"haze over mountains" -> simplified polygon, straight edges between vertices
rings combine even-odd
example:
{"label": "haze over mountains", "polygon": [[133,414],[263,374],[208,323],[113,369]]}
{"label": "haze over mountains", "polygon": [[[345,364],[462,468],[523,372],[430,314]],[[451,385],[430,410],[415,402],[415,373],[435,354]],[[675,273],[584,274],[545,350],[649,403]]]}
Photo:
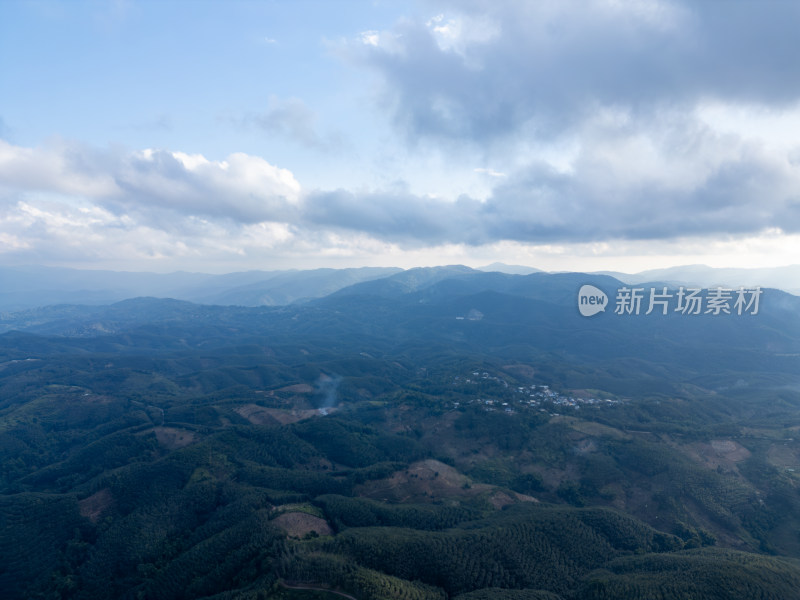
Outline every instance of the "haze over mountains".
{"label": "haze over mountains", "polygon": [[[737,312],[730,300],[729,313],[685,315],[673,310],[649,313],[646,299],[638,314],[615,314],[615,292],[626,284],[608,275],[540,272],[523,275],[480,271],[458,265],[400,271],[375,279],[374,271],[314,272],[305,280],[300,272],[276,275],[271,279],[218,291],[219,297],[233,298],[237,290],[258,289],[261,297],[292,297],[303,291],[302,301],[278,306],[257,306],[202,304],[176,299],[136,298],[99,306],[63,304],[4,313],[0,318],[0,331],[83,339],[88,349],[111,348],[141,345],[170,351],[216,347],[231,343],[260,345],[311,340],[340,352],[392,354],[402,348],[433,359],[438,353],[489,354],[496,359],[526,361],[530,356],[554,353],[569,361],[639,362],[639,378],[661,380],[663,389],[675,389],[678,383],[701,377],[708,387],[726,386],[739,379],[743,385],[757,385],[767,372],[769,380],[797,386],[797,357],[800,351],[800,298],[777,289],[764,288],[757,315]],[[606,312],[588,319],[577,311],[577,290],[587,282],[604,289],[610,298]],[[315,299],[313,295],[367,272],[372,276]],[[609,379],[604,387],[622,393],[619,383]],[[588,375],[582,385],[596,387]]]}
{"label": "haze over mountains", "polygon": [[[56,290],[70,273],[73,299],[91,288],[96,297],[163,291],[231,304],[203,304],[175,298],[136,297],[105,304],[59,304],[2,312],[0,322],[0,525],[0,597],[58,597],[80,600],[135,597],[306,600],[281,586],[288,581],[333,588],[367,600],[517,599],[591,600],[663,597],[787,600],[800,588],[800,425],[800,297],[765,287],[758,307],[724,313],[683,314],[675,310],[618,314],[614,307],[623,281],[604,274],[484,271],[456,265],[405,270],[359,270],[209,275],[99,274],[50,271],[17,284],[18,297],[36,302],[35,287],[45,280]],[[586,283],[609,295],[605,312],[584,318],[578,310],[578,290]],[[235,305],[241,297],[260,306]]]}
{"label": "haze over mountains", "polygon": [[674,285],[689,285],[708,288],[719,286],[735,288],[741,286],[757,286],[777,288],[796,295],[800,294],[800,265],[793,265],[781,267],[748,269],[744,268],[715,268],[704,265],[687,265],[660,269],[648,270],[633,274],[628,274],[611,271],[604,271],[600,272],[614,277],[630,284],[636,284],[655,281],[661,281]]}
{"label": "haze over mountains", "polygon": [[[42,306],[65,304],[100,305],[143,296],[178,299],[203,304],[246,306],[281,306],[323,297],[354,284],[386,278],[403,273],[404,269],[388,267],[270,271],[252,271],[218,274],[179,272],[164,274],[157,273],[70,269],[38,266],[0,268],[0,311],[10,312]],[[691,285],[705,288],[720,285],[732,287],[759,285],[783,290],[796,295],[800,293],[800,265],[763,269],[720,269],[699,265],[691,265],[629,274],[608,271],[596,274],[608,275],[628,284],[660,282],[674,286]],[[492,272],[519,275],[543,272],[532,267],[496,263],[475,269],[459,267],[464,272]],[[429,278],[437,269],[408,269],[408,279],[401,278],[393,281],[407,281],[403,285],[412,285],[416,277]]]}
{"label": "haze over mountains", "polygon": [[56,304],[82,304],[93,305],[113,303],[129,298],[147,296],[178,299],[207,304],[255,306],[266,305],[281,305],[328,294],[350,284],[398,273],[400,268],[321,269],[301,271],[249,271],[217,275],[201,273],[177,272],[167,274],[94,270],[84,270],[33,266],[29,267],[8,267],[0,269],[0,310],[10,311]]}

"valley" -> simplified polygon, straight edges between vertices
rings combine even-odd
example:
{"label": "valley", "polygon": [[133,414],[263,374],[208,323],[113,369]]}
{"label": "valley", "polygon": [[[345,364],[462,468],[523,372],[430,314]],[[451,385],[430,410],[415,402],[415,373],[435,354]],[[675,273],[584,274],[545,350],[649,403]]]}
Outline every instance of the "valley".
{"label": "valley", "polygon": [[[646,318],[620,322],[578,316],[573,297],[585,275],[506,275],[440,269],[360,283],[315,301],[277,307],[202,306],[173,300],[139,299],[101,307],[61,306],[3,316],[8,331],[0,336],[0,521],[0,588],[6,598],[325,598],[329,589],[357,598],[536,598],[586,600],[605,598],[795,598],[800,585],[800,395],[798,389],[799,299],[767,289],[758,318],[741,320]],[[474,309],[484,316],[474,320],[452,318]]]}

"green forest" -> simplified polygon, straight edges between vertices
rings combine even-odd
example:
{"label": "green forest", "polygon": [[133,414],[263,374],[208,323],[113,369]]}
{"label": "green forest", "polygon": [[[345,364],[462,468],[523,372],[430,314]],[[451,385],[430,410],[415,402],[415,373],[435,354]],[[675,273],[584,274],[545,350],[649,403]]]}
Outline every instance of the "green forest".
{"label": "green forest", "polygon": [[[800,599],[800,389],[797,385],[797,319],[779,327],[782,314],[715,337],[719,324],[698,320],[694,333],[643,318],[638,330],[596,328],[575,345],[578,325],[540,297],[560,293],[558,280],[550,288],[503,294],[458,286],[411,297],[344,294],[299,306],[271,308],[206,307],[145,299],[102,308],[68,307],[2,317],[9,328],[0,338],[0,597],[11,599],[301,599],[305,598],[509,600],[690,599]],[[452,318],[475,305],[487,316],[480,323]],[[756,340],[738,348],[735,339]]]}

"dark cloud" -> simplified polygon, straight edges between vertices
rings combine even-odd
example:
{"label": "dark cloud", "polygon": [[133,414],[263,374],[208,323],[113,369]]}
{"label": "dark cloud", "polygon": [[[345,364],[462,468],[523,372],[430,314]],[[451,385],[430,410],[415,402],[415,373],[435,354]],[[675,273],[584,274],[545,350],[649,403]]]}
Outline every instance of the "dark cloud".
{"label": "dark cloud", "polygon": [[[462,237],[475,235],[475,224],[466,222],[470,219],[470,211],[458,211],[454,215],[452,204],[407,193],[387,192],[366,192],[360,193],[343,190],[337,190],[332,192],[317,192],[309,194],[304,202],[303,217],[305,222],[313,226],[334,227],[339,229],[363,232],[380,239],[412,246],[424,246],[429,244],[452,240],[454,236]],[[457,225],[453,222],[454,218],[458,221]]]}
{"label": "dark cloud", "polygon": [[[433,245],[444,243],[486,244],[504,240],[535,243],[673,239],[684,236],[724,236],[759,233],[773,228],[800,233],[799,178],[796,156],[776,147],[765,149],[756,141],[718,131],[698,117],[697,108],[710,104],[791,110],[800,100],[800,35],[800,3],[643,1],[639,2],[525,2],[469,0],[429,3],[432,14],[442,9],[442,16],[429,20],[403,20],[390,31],[365,33],[357,57],[382,75],[385,101],[400,129],[412,140],[446,144],[442,148],[466,146],[512,164],[501,169],[509,174],[482,202],[465,196],[453,203],[406,194],[344,192],[311,194],[306,200],[304,219],[313,224],[363,232],[402,244]],[[555,167],[530,147],[545,147],[557,138],[573,141],[578,150]]]}
{"label": "dark cloud", "polygon": [[362,46],[362,58],[384,76],[386,96],[397,122],[412,138],[431,137],[487,142],[526,131],[543,138],[569,131],[602,107],[620,107],[642,115],[668,107],[689,107],[701,100],[718,99],[733,102],[785,105],[800,100],[800,36],[796,34],[800,18],[800,4],[793,2],[641,2],[619,3],[595,2],[492,2],[449,3],[452,9],[475,28],[495,29],[490,39],[471,40],[461,32],[445,43],[430,22],[403,21],[389,35],[391,42]]}
{"label": "dark cloud", "polygon": [[476,246],[505,240],[536,244],[593,242],[615,240],[662,240],[687,236],[753,234],[776,227],[788,233],[800,233],[800,199],[786,190],[797,189],[797,179],[767,162],[736,160],[719,164],[701,185],[684,189],[656,184],[642,184],[626,188],[602,189],[582,173],[560,174],[544,165],[535,165],[494,190],[485,202],[463,197],[453,203],[409,195],[341,192],[311,194],[305,202],[304,219],[311,225],[356,231],[411,247],[458,243]]}
{"label": "dark cloud", "polygon": [[523,179],[496,189],[482,216],[489,239],[511,239],[519,241],[572,242],[589,241],[667,239],[685,236],[733,234],[755,234],[770,228],[779,228],[792,233],[800,231],[800,209],[784,190],[793,183],[785,173],[777,172],[775,166],[764,162],[736,160],[719,165],[701,185],[684,189],[644,183],[627,188],[601,189],[579,173],[570,176],[542,177],[538,174],[535,182]]}

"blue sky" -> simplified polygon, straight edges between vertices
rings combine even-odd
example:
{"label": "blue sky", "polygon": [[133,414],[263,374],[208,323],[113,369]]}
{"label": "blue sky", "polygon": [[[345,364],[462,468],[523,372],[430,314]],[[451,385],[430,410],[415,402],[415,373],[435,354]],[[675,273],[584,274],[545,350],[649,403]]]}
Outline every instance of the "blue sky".
{"label": "blue sky", "polygon": [[510,263],[555,270],[635,270],[701,262],[715,266],[776,266],[800,262],[800,18],[797,2],[563,1],[201,1],[197,0],[39,1],[4,0],[0,5],[0,264],[36,264],[128,270],[225,272],[250,269]]}

